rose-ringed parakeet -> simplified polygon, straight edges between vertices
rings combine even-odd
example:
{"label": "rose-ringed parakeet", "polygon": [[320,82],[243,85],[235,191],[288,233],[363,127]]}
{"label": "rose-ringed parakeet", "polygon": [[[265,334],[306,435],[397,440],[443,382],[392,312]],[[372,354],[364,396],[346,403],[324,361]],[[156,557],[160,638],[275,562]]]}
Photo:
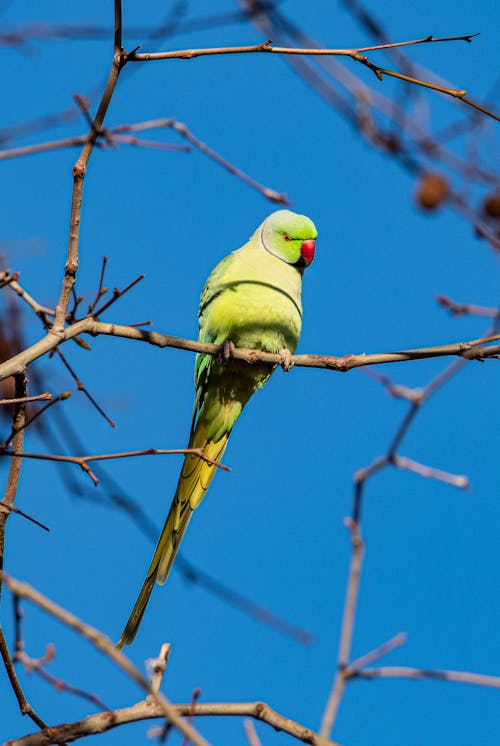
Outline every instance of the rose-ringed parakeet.
{"label": "rose-ringed parakeet", "polygon": [[[199,340],[220,345],[229,358],[232,346],[259,349],[273,353],[281,353],[285,369],[298,343],[302,318],[301,291],[303,270],[314,260],[316,227],[308,217],[284,209],[271,214],[257,229],[246,244],[222,260],[211,273],[202,291],[199,312]],[[228,362],[208,354],[197,354],[195,366],[195,380],[196,392],[189,443],[190,448],[202,449],[205,456],[218,463],[223,454],[231,431],[242,410],[254,392],[263,387],[273,372],[273,366],[260,363],[252,365],[234,358]],[[203,498],[217,467],[189,453],[184,460],[176,491],[143,585],[117,647],[132,643],[136,634],[155,582],[162,584],[166,581],[192,514]]]}

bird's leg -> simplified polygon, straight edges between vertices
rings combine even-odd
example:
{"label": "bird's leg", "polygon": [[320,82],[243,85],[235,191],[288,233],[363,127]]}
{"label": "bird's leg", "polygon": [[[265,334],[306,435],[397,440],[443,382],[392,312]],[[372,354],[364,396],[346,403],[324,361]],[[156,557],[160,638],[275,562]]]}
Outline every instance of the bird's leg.
{"label": "bird's leg", "polygon": [[280,360],[280,364],[284,372],[289,372],[293,368],[294,364],[291,358],[292,356],[290,352],[287,348],[284,348],[279,351]]}
{"label": "bird's leg", "polygon": [[220,364],[224,362],[227,363],[233,356],[235,348],[235,344],[229,339],[225,339],[223,343],[221,344],[217,359]]}

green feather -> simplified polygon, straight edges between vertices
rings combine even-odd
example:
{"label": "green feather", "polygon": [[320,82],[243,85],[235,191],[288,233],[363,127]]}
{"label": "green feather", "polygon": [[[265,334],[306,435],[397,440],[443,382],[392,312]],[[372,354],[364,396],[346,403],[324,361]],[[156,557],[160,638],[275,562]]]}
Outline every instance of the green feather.
{"label": "green feather", "polygon": [[[298,343],[302,321],[301,289],[303,270],[312,259],[317,232],[310,218],[282,209],[270,215],[259,227],[244,246],[223,259],[212,271],[202,291],[199,312],[199,341],[222,345],[228,339],[237,347],[245,347],[277,353],[285,349],[293,354]],[[205,456],[218,464],[222,457],[230,432],[251,396],[267,382],[275,368],[265,364],[250,365],[238,360],[223,362],[211,355],[198,354],[195,363],[195,380],[196,392],[189,441],[189,448],[202,449]],[[193,455],[186,455],[172,504],[141,590],[117,647],[133,642],[155,582],[165,583],[194,509],[199,505],[215,473],[216,466]]]}

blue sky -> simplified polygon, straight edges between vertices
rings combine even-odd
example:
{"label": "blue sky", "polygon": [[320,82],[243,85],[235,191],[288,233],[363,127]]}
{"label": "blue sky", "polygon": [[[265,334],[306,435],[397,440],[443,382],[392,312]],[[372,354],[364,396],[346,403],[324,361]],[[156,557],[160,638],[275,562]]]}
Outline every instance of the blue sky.
{"label": "blue sky", "polygon": [[[186,537],[182,553],[208,573],[314,635],[315,644],[305,647],[258,623],[173,574],[167,586],[155,590],[138,638],[128,653],[141,669],[166,640],[174,646],[163,689],[172,701],[188,701],[198,685],[204,701],[265,701],[278,711],[317,730],[334,672],[349,557],[349,539],[342,520],[350,513],[353,472],[384,452],[407,407],[359,370],[345,375],[296,368],[288,376],[278,371],[248,407],[234,431],[224,459],[233,472],[218,474]],[[263,184],[287,193],[294,209],[310,215],[318,227],[317,257],[304,279],[302,351],[337,354],[391,350],[473,339],[485,330],[485,320],[450,317],[434,303],[437,293],[488,306],[498,306],[499,259],[450,208],[428,217],[414,206],[415,179],[373,149],[276,56],[241,56],[153,63],[124,70],[106,121],[107,126],[175,116],[212,148]],[[395,469],[377,476],[367,485],[363,521],[366,550],[352,656],[360,656],[402,630],[409,641],[380,663],[500,674],[498,635],[498,452],[500,447],[497,361],[469,365],[424,406],[401,449],[401,454],[471,479],[469,493]],[[195,151],[189,154],[123,147],[93,153],[84,189],[78,292],[93,298],[103,255],[109,256],[107,285],[122,287],[141,272],[146,279],[102,318],[120,324],[152,319],[154,330],[195,338],[199,293],[209,272],[224,255],[239,247],[273,208],[262,196]],[[117,639],[152,555],[151,541],[121,512],[105,506],[105,489],[91,487],[77,469],[71,473],[94,500],[72,497],[51,464],[25,463],[17,504],[52,527],[48,535],[16,517],[9,519],[4,568]],[[193,354],[110,339],[92,339],[92,354],[68,344],[64,350],[82,380],[119,426],[113,431],[77,391],[64,407],[88,453],[184,446],[188,435],[193,393]],[[491,744],[500,736],[497,690],[448,683],[383,680],[348,684],[333,737],[347,745]],[[2,162],[1,243],[23,286],[44,305],[56,304],[65,258],[75,149]],[[414,47],[409,56],[481,101],[495,81],[499,12],[494,2],[384,3],[381,17],[394,40],[482,32],[473,43]],[[0,48],[4,63],[2,128],[69,107],[73,93],[87,94],[106,76],[111,56],[110,40],[35,41],[27,51]],[[88,645],[26,603],[24,629],[27,652],[38,658],[48,642],[56,643],[57,657],[49,670],[58,677],[97,694],[112,707],[124,707],[142,698],[136,687]],[[179,456],[113,462],[105,467],[160,528],[176,484]],[[341,4],[288,1],[280,6],[294,21],[329,47],[372,43]],[[109,25],[113,3],[88,2],[71,8],[56,0],[39,6],[10,2],[1,7],[3,25],[76,22]],[[22,673],[26,695],[45,720],[53,724],[86,716],[91,706]],[[143,50],[259,43],[263,39],[250,25],[236,25],[179,35]],[[144,42],[126,28],[156,25],[165,15],[165,3],[123,2],[127,49]],[[441,360],[387,367],[382,371],[404,385],[423,386],[446,365]],[[17,712],[14,697],[1,676],[2,738],[12,738],[34,730]],[[212,743],[247,743],[240,720],[207,719],[197,724]],[[437,130],[450,121],[451,105],[431,93],[420,98],[416,115]],[[54,393],[75,387],[58,360],[41,360],[38,368]],[[18,146],[86,132],[85,122],[77,121],[7,143]],[[146,742],[149,724],[142,723],[100,736],[102,744]],[[498,125],[486,119],[480,145],[491,170],[498,166]],[[367,84],[388,95],[395,89],[346,62]],[[25,311],[26,335],[32,342],[42,335],[37,319]],[[286,737],[258,724],[258,732],[265,745],[283,742]],[[8,637],[12,637],[10,601],[6,592],[1,613]],[[31,431],[25,448],[51,450]],[[187,17],[207,14],[205,4],[192,0]],[[145,135],[165,142],[182,142],[169,131]],[[210,9],[235,9],[229,0]]]}

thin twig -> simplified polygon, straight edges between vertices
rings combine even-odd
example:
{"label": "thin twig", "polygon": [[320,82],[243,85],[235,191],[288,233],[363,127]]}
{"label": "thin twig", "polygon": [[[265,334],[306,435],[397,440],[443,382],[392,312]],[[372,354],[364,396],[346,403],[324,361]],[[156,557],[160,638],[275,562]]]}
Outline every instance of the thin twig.
{"label": "thin twig", "polygon": [[449,310],[453,316],[469,315],[492,318],[494,319],[499,316],[499,310],[496,308],[486,307],[468,303],[458,303],[443,295],[438,295],[436,298],[437,303],[443,307]]}
{"label": "thin twig", "polygon": [[103,256],[98,288],[94,300],[88,305],[88,315],[92,315],[93,312],[97,304],[104,293],[107,292],[107,288],[103,288],[104,279],[108,258],[107,256]]}
{"label": "thin twig", "polygon": [[202,152],[227,171],[261,193],[267,199],[273,202],[284,205],[290,205],[285,193],[280,193],[275,190],[262,185],[243,171],[232,164],[191,133],[183,123],[172,120],[169,125],[195,147]]}
{"label": "thin twig", "polygon": [[72,367],[58,346],[54,350],[65,367],[75,382],[78,390],[85,395],[92,405],[107,422],[111,427],[115,428],[116,424],[106,413],[78,376],[76,372]]}
{"label": "thin twig", "polygon": [[125,452],[96,455],[82,456],[83,457],[65,455],[34,453],[0,449],[0,457],[9,457],[14,460],[18,458],[26,458],[31,459],[65,463],[72,463],[77,465],[88,474],[91,479],[96,486],[100,481],[88,465],[89,462],[155,455],[182,455],[189,454],[194,455],[211,465],[224,471],[231,471],[230,467],[214,461],[205,455],[202,449],[195,448],[173,449],[157,449],[151,448],[141,450]]}
{"label": "thin twig", "polygon": [[82,205],[84,180],[89,160],[102,128],[107,111],[117,84],[120,72],[125,63],[121,42],[122,32],[121,0],[114,0],[114,53],[109,77],[87,139],[80,155],[73,168],[73,187],[68,246],[64,277],[58,302],[56,307],[52,333],[57,336],[62,332],[75,279],[79,261],[79,242],[81,209]]}
{"label": "thin twig", "polygon": [[169,151],[170,152],[181,152],[188,153],[192,150],[189,146],[172,143],[165,143],[150,139],[140,138],[130,135],[113,135],[110,139],[110,143],[127,144],[136,147],[142,147],[148,149]]}
{"label": "thin twig", "polygon": [[0,503],[0,512],[7,511],[8,513],[12,512],[19,515],[24,518],[46,531],[50,533],[50,528],[46,525],[20,509],[14,506],[7,506],[3,500]]}
{"label": "thin twig", "polygon": [[126,62],[142,62],[173,59],[187,60],[203,56],[212,56],[232,54],[269,53],[284,55],[329,56],[349,57],[371,69],[381,81],[386,75],[462,100],[466,104],[500,122],[500,116],[468,98],[465,90],[448,88],[401,73],[380,67],[368,60],[364,53],[368,52],[418,44],[436,42],[464,41],[469,42],[476,34],[458,37],[435,38],[431,35],[420,39],[388,44],[382,44],[369,47],[335,49],[319,48],[296,48],[272,46],[272,40],[254,45],[227,47],[216,47],[204,49],[188,49],[154,53],[142,53],[132,52],[126,56]]}
{"label": "thin twig", "polygon": [[375,661],[391,652],[395,649],[405,644],[407,637],[405,633],[399,633],[386,642],[353,661],[349,665],[346,671],[346,676],[349,678],[355,676],[359,670],[360,671]]}
{"label": "thin twig", "polygon": [[28,715],[33,722],[41,729],[47,728],[47,724],[43,721],[33,709],[25,696],[16,673],[8,648],[4,635],[2,627],[0,625],[0,653],[12,688],[17,699],[20,711],[22,715]]}
{"label": "thin twig", "polygon": [[[224,158],[194,135],[185,125],[171,118],[167,119],[163,118],[130,124],[123,124],[101,131],[98,136],[107,135],[107,146],[125,144],[160,150],[190,152],[192,147],[154,141],[120,134],[160,128],[167,128],[174,129],[194,147],[207,156],[220,166],[258,191],[268,200],[279,204],[288,205],[286,195],[263,185]],[[2,160],[86,144],[89,140],[89,135],[83,135],[15,148],[0,150],[0,160]],[[9,284],[12,280],[6,279],[4,284]],[[103,145],[98,138],[96,145]]]}
{"label": "thin twig", "polygon": [[34,672],[46,682],[52,686],[58,691],[66,692],[91,703],[98,709],[111,711],[110,709],[97,695],[72,685],[54,676],[45,670],[44,666],[48,663],[52,661],[55,656],[55,649],[52,644],[48,644],[45,655],[38,659],[34,659],[27,655],[23,649],[16,650],[15,661],[21,663],[24,667],[27,674]]}
{"label": "thin twig", "polygon": [[423,669],[401,666],[391,667],[367,668],[353,673],[353,678],[363,679],[388,678],[430,679],[483,686],[495,688],[500,688],[500,676],[493,676],[453,670],[445,670]]}
{"label": "thin twig", "polygon": [[47,392],[37,395],[29,396],[20,398],[4,399],[0,399],[0,406],[6,405],[10,405],[20,403],[26,403],[38,401],[49,401],[53,398],[53,394]]}
{"label": "thin twig", "polygon": [[155,692],[159,692],[166,670],[171,650],[171,643],[164,643],[161,648],[158,657],[152,661],[147,662],[152,665],[151,690]]}
{"label": "thin twig", "polygon": [[262,743],[258,735],[253,721],[249,719],[245,719],[243,723],[246,735],[248,740],[249,746],[262,746]]}
{"label": "thin twig", "polygon": [[137,284],[144,279],[145,275],[141,274],[129,283],[126,287],[121,290],[117,288],[114,289],[112,297],[97,310],[93,310],[91,314],[89,314],[96,318],[112,305],[115,302],[125,294]]}
{"label": "thin twig", "polygon": [[9,435],[0,445],[0,449],[5,448],[9,445],[14,435],[22,429],[26,429],[28,427],[49,409],[59,402],[67,399],[71,396],[71,392],[63,392],[54,397],[50,394],[46,396],[41,394],[39,397],[26,397],[25,401],[33,401],[42,398],[51,400],[44,406],[39,409],[28,419],[25,418],[25,421],[22,426],[14,426]]}
{"label": "thin twig", "polygon": [[272,40],[254,45],[223,47],[217,47],[201,49],[188,49],[154,53],[144,53],[132,52],[127,57],[127,62],[140,62],[170,59],[178,59],[187,60],[202,56],[211,56],[233,54],[266,53],[315,56],[344,56],[354,58],[366,52],[383,50],[398,47],[427,43],[462,41],[470,42],[476,34],[457,37],[437,38],[429,36],[413,40],[355,48],[296,48],[276,46],[272,46]]}

